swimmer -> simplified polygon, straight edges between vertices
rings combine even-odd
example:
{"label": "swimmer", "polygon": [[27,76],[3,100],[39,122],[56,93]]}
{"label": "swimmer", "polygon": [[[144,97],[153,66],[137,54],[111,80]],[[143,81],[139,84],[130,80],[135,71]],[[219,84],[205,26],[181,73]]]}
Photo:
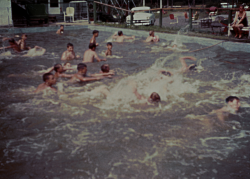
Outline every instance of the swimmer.
{"label": "swimmer", "polygon": [[196,61],[196,58],[195,58],[191,56],[185,56],[187,57],[182,57],[178,59],[181,61],[182,66],[179,70],[179,72],[183,73],[189,71],[190,70],[194,70],[196,66],[195,64],[192,64],[188,66],[187,65],[185,61],[185,59],[190,59],[188,60]]}
{"label": "swimmer", "polygon": [[[144,103],[148,104],[157,103],[161,101],[160,95],[159,94],[155,92],[151,93],[149,97],[147,98],[142,95],[138,93],[137,89],[137,85],[135,81],[133,80],[128,80],[127,82],[127,86],[131,87],[132,88],[132,92],[136,97],[139,101],[140,103]],[[93,90],[97,93],[101,93],[105,95],[107,98],[110,94],[111,95],[110,91],[108,90],[106,86],[101,86]]]}
{"label": "swimmer", "polygon": [[106,61],[106,59],[100,59],[95,51],[96,47],[97,46],[93,43],[90,43],[89,45],[89,49],[85,51],[83,58],[83,62],[94,62],[94,57],[98,62],[102,61]]}
{"label": "swimmer", "polygon": [[[17,41],[16,42],[17,46],[18,44],[20,48],[22,50],[27,50],[32,49],[30,47],[26,47],[27,34],[26,36],[26,34],[22,34],[21,39]],[[3,40],[1,41],[10,40],[13,38],[3,38]]]}
{"label": "swimmer", "polygon": [[96,37],[98,37],[99,33],[99,31],[98,30],[94,30],[93,33],[93,35],[91,39],[90,38],[90,43],[92,43],[96,44],[96,46],[100,45],[97,43],[96,42]]}
{"label": "swimmer", "polygon": [[112,48],[112,44],[113,43],[109,42],[107,44],[107,49],[105,53],[106,56],[112,56],[112,50],[111,52]]}
{"label": "swimmer", "polygon": [[131,37],[123,35],[123,32],[121,31],[117,32],[115,32],[112,37],[114,39],[116,39],[116,42],[123,42],[125,38],[126,39],[135,39],[135,36],[131,36]]}
{"label": "swimmer", "polygon": [[60,25],[60,29],[57,30],[56,34],[63,34],[64,32],[64,25]]}
{"label": "swimmer", "polygon": [[22,55],[25,57],[29,57],[42,56],[46,51],[47,50],[43,48],[38,46],[33,47],[35,48],[30,49],[27,53],[28,54]]}
{"label": "swimmer", "polygon": [[20,51],[21,53],[21,48],[20,47],[12,37],[10,40],[9,38],[9,44],[10,46],[5,47],[1,47],[0,50],[5,49],[7,49],[12,48],[14,51],[19,53]]}
{"label": "swimmer", "polygon": [[159,41],[159,37],[154,35],[154,31],[150,31],[149,34],[149,35],[145,41],[148,42],[158,42]]}
{"label": "swimmer", "polygon": [[22,34],[21,39],[16,43],[20,46],[21,50],[27,50],[32,49],[30,47],[26,47],[27,34],[26,36],[26,34]]}
{"label": "swimmer", "polygon": [[61,64],[56,64],[55,66],[54,64],[54,69],[56,73],[55,73],[54,77],[57,79],[60,77],[68,78],[72,78],[74,76],[70,74],[64,74],[65,70],[66,71]]}
{"label": "swimmer", "polygon": [[86,77],[87,69],[87,65],[83,63],[81,63],[77,65],[77,70],[79,71],[75,74],[74,74],[70,80],[70,82],[81,81],[85,82],[99,80],[103,78],[104,77],[98,76],[100,77]]}
{"label": "swimmer", "polygon": [[110,70],[109,65],[107,64],[103,64],[101,67],[101,71],[100,72],[96,74],[92,74],[91,76],[105,76],[112,77],[110,76],[114,75],[114,70]]}
{"label": "swimmer", "polygon": [[76,59],[81,57],[79,55],[75,55],[74,48],[73,44],[69,43],[67,45],[67,50],[64,52],[63,53],[61,59],[62,60],[71,60]]}
{"label": "swimmer", "polygon": [[224,118],[228,116],[229,113],[236,114],[238,111],[240,107],[240,101],[238,97],[234,96],[230,96],[228,97],[227,97],[225,101],[226,101],[227,105],[228,106],[225,106],[220,109],[213,111],[212,112],[212,113],[216,113],[219,120],[224,121]]}
{"label": "swimmer", "polygon": [[56,83],[56,79],[55,79],[53,74],[51,73],[46,73],[43,75],[43,79],[44,83],[40,84],[34,92],[35,93],[41,92],[42,91],[46,89],[49,89],[53,91],[57,92],[57,90],[51,86],[54,85]]}
{"label": "swimmer", "polygon": [[[74,68],[72,68],[70,63],[69,62],[65,62],[67,63],[64,63],[63,68],[63,72],[66,72],[68,70],[74,70]],[[45,73],[50,73],[54,70],[54,66],[53,66],[49,68],[48,68]]]}

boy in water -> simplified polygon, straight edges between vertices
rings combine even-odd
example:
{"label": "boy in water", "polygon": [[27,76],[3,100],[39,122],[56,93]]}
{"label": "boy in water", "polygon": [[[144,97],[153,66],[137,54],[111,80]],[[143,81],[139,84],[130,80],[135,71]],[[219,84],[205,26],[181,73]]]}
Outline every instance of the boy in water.
{"label": "boy in water", "polygon": [[240,107],[240,101],[238,97],[234,96],[231,96],[227,97],[225,101],[226,101],[227,105],[228,106],[225,106],[218,110],[214,111],[212,111],[212,113],[216,113],[218,118],[222,121],[224,121],[224,118],[228,116],[229,113],[236,114],[238,111]]}
{"label": "boy in water", "polygon": [[79,55],[75,55],[73,44],[69,43],[67,45],[67,50],[64,52],[63,53],[61,59],[62,60],[71,60],[76,59],[81,57]]}
{"label": "boy in water", "polygon": [[1,47],[0,50],[3,49],[7,49],[12,48],[14,51],[19,53],[20,51],[21,53],[21,48],[20,47],[12,37],[10,40],[9,38],[9,44],[10,46],[5,47]]}
{"label": "boy in water", "polygon": [[54,69],[56,73],[55,74],[54,76],[56,79],[60,77],[70,78],[74,75],[68,74],[64,74],[65,70],[66,71],[61,64],[56,64],[55,66],[54,64]]}
{"label": "boy in water", "polygon": [[22,34],[21,39],[16,43],[20,46],[21,50],[27,50],[32,49],[30,47],[26,47],[27,34],[26,36],[26,34]]}
{"label": "boy in water", "polygon": [[99,80],[103,78],[104,77],[86,77],[87,69],[87,65],[83,63],[81,63],[77,65],[77,70],[79,71],[75,74],[74,74],[70,80],[70,82],[81,81],[85,82]]}
{"label": "boy in water", "polygon": [[111,52],[112,48],[112,44],[113,43],[109,42],[107,44],[107,49],[105,53],[106,56],[112,56],[112,50]]}
{"label": "boy in water", "polygon": [[[32,49],[30,47],[26,47],[27,34],[26,36],[26,34],[22,34],[21,39],[17,41],[16,40],[16,44],[20,47],[21,50],[27,50]],[[13,40],[11,39],[15,40],[12,38],[3,38],[3,41],[8,40]]]}
{"label": "boy in water", "polygon": [[97,43],[96,42],[96,37],[98,37],[99,33],[99,31],[98,30],[94,30],[93,33],[93,35],[91,39],[90,38],[90,43],[92,43],[96,44],[96,46],[100,45]]}
{"label": "boy in water", "polygon": [[135,36],[131,36],[131,37],[123,35],[123,32],[121,31],[117,32],[119,33],[115,32],[112,37],[114,39],[116,39],[116,42],[123,42],[125,38],[126,39],[135,39]]}
{"label": "boy in water", "polygon": [[46,89],[49,89],[53,91],[57,92],[57,90],[51,86],[54,85],[56,83],[56,79],[55,79],[53,74],[51,73],[46,73],[43,75],[43,79],[44,83],[40,84],[34,92],[37,93],[42,91]]}
{"label": "boy in water", "polygon": [[83,58],[83,62],[94,62],[94,57],[98,62],[102,61],[106,61],[106,59],[100,59],[95,51],[96,47],[96,44],[92,43],[89,44],[89,49],[85,51]]}
{"label": "boy in water", "polygon": [[64,32],[64,26],[62,25],[61,24],[60,29],[57,30],[56,34],[63,34]]}
{"label": "boy in water", "polygon": [[114,75],[114,70],[110,70],[109,65],[107,64],[103,64],[101,67],[101,71],[100,72],[96,74],[94,74],[90,75],[94,77],[95,76],[105,76],[112,77],[110,76]]}
{"label": "boy in water", "polygon": [[159,41],[159,37],[154,35],[154,31],[150,31],[149,34],[149,35],[145,41],[148,42],[158,42]]}

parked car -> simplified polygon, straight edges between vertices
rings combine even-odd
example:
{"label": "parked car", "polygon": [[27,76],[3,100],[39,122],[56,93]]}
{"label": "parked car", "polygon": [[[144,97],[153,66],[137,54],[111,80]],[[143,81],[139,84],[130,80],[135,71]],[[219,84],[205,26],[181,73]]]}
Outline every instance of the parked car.
{"label": "parked car", "polygon": [[[134,15],[133,16],[133,24],[137,26],[142,25],[154,25],[155,21],[155,15],[150,11],[150,7],[149,7],[143,6],[145,7],[136,7],[131,9],[131,11],[135,11]],[[130,16],[129,14],[126,18],[126,21],[127,25],[130,25]],[[135,12],[138,11],[139,10],[145,10],[143,11]]]}

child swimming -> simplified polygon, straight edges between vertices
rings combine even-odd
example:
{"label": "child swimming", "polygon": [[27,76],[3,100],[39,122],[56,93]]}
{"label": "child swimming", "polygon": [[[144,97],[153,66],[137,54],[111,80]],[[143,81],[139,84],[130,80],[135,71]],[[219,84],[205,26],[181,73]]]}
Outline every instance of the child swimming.
{"label": "child swimming", "polygon": [[72,43],[68,43],[67,46],[67,50],[64,52],[63,53],[61,59],[62,60],[71,60],[76,59],[81,57],[79,55],[75,55],[74,48],[73,44]]}
{"label": "child swimming", "polygon": [[106,56],[112,56],[112,50],[111,52],[112,48],[112,44],[113,43],[109,42],[107,44],[107,49],[105,53]]}
{"label": "child swimming", "polygon": [[131,36],[131,37],[123,35],[123,32],[121,31],[117,31],[119,32],[115,32],[112,37],[114,39],[116,39],[116,42],[122,42],[126,39],[135,39],[135,36]]}
{"label": "child swimming", "polygon": [[96,47],[96,44],[92,43],[89,44],[89,49],[85,51],[83,58],[83,62],[94,62],[94,58],[95,59],[99,62],[102,61],[106,61],[106,59],[100,59],[95,51]]}

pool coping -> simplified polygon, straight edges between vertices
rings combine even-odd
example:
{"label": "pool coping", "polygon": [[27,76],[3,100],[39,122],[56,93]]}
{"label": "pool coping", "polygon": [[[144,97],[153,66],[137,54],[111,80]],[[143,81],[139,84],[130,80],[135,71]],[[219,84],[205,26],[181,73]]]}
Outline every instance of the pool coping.
{"label": "pool coping", "polygon": [[[249,52],[250,47],[250,43],[246,43],[236,42],[221,40],[213,39],[202,37],[189,36],[183,35],[179,35],[181,42],[186,43],[196,43],[207,46],[211,46],[220,43],[216,46],[219,46],[229,51],[238,51]],[[113,33],[117,31],[122,30],[125,35],[134,35],[137,37],[146,38],[148,35],[148,31],[119,28],[107,26],[93,25],[65,25],[64,28],[66,30],[73,30],[86,29],[104,31]],[[29,33],[53,31],[59,30],[58,29],[60,25],[55,25],[57,26],[39,27],[15,28],[14,27],[8,28],[0,28],[0,34],[4,33],[5,34],[10,34]],[[157,32],[156,34],[158,35],[160,39],[164,39],[168,41],[172,41],[176,39],[177,34],[171,34],[167,33]]]}
{"label": "pool coping", "polygon": [[[182,43],[196,43],[207,46],[211,46],[216,44],[219,43],[217,46],[219,46],[229,51],[238,51],[249,52],[250,47],[250,43],[233,42],[229,41],[213,39],[202,37],[189,36],[183,35],[179,35],[180,39]],[[137,37],[145,38],[147,37],[149,32],[148,31],[119,28],[107,26],[91,26],[91,25],[87,27],[92,30],[97,30],[101,31],[112,32],[113,33],[117,31],[122,30],[125,35],[134,35]],[[172,34],[159,32],[155,32],[155,34],[159,36],[160,39],[164,39],[170,41],[174,41],[176,37],[179,34]]]}

